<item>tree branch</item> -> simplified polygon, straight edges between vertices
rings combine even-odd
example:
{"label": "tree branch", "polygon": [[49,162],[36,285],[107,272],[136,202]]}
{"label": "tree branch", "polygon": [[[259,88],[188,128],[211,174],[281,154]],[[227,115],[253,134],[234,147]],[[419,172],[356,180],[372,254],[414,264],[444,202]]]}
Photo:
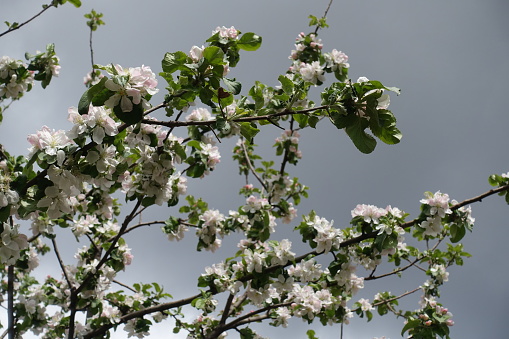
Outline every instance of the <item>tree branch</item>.
{"label": "tree branch", "polygon": [[245,146],[244,140],[242,140],[241,144],[247,163],[249,168],[252,173],[262,186],[268,194],[268,192],[267,187],[263,181],[258,175],[255,170],[250,160],[247,150]]}
{"label": "tree branch", "polygon": [[[191,297],[172,302],[160,304],[137,311],[125,315],[120,318],[120,323],[124,323],[132,319],[136,318],[140,318],[146,315],[157,312],[161,312],[189,304],[195,299],[201,296],[201,293]],[[85,339],[89,339],[101,337],[107,331],[113,327],[115,327],[119,324],[106,324],[90,332],[82,337]]]}
{"label": "tree branch", "polygon": [[7,30],[0,34],[0,38],[1,37],[5,35],[22,27],[30,22],[39,16],[47,10],[52,7],[56,7],[53,3],[52,4],[43,6],[43,9],[38,13],[31,18],[24,22],[20,24],[13,28],[14,27],[11,27]]}

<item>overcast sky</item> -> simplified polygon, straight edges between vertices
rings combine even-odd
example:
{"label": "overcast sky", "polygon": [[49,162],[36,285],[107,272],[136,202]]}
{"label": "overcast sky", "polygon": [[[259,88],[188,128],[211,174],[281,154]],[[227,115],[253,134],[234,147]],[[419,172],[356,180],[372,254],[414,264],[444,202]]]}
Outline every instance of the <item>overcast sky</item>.
{"label": "overcast sky", "polygon": [[[346,135],[324,121],[318,130],[303,131],[300,146],[304,156],[299,166],[287,170],[310,188],[310,199],[301,204],[299,211],[306,214],[312,209],[339,227],[348,227],[350,212],[358,203],[396,206],[416,217],[423,192],[440,190],[458,201],[475,196],[490,189],[486,178],[491,174],[508,172],[509,116],[507,109],[507,91],[509,43],[509,3],[504,0],[372,0],[334,1],[328,16],[330,28],[320,33],[326,52],[335,48],[349,55],[351,79],[363,76],[403,89],[400,96],[392,95],[391,106],[403,135],[402,143],[394,146],[380,145],[370,156],[359,153]],[[202,45],[216,26],[234,26],[243,32],[255,32],[263,37],[262,47],[256,52],[243,52],[238,66],[230,74],[243,82],[244,94],[256,79],[274,87],[279,74],[284,74],[289,64],[288,58],[298,32],[308,32],[308,14],[321,16],[329,0],[215,0],[176,1],[85,0],[79,10],[69,4],[50,10],[25,27],[2,38],[0,54],[21,59],[26,51],[44,50],[46,43],[54,42],[62,65],[61,75],[46,90],[36,87],[6,112],[0,130],[0,141],[10,153],[27,154],[26,136],[45,125],[58,129],[70,129],[66,119],[68,106],[76,106],[84,89],[81,78],[91,69],[87,29],[83,15],[93,9],[103,13],[106,24],[94,33],[95,62],[100,64],[117,63],[126,67],[148,65],[158,74],[163,53],[181,50],[187,53],[193,45]],[[472,207],[477,226],[462,242],[473,256],[461,268],[453,267],[441,300],[454,315],[453,338],[501,338],[507,336],[507,315],[509,268],[506,251],[509,234],[509,208],[499,197],[491,197]],[[147,229],[126,237],[135,257],[134,263],[120,279],[128,283],[158,281],[177,299],[196,293],[196,279],[205,267],[233,255],[238,237],[224,240],[224,247],[213,256],[208,252],[194,253],[196,239],[191,233],[182,243],[168,243],[157,228]],[[232,140],[221,143],[222,160],[217,169],[205,180],[190,180],[189,191],[196,196],[203,196],[210,206],[226,213],[242,204],[243,200],[236,192],[243,181],[230,159]],[[346,327],[344,338],[400,337],[403,320],[377,316],[370,325],[361,319]],[[259,334],[274,338],[286,335],[304,339],[307,328],[314,328],[320,338],[339,338],[339,325],[323,328],[318,324],[310,326],[298,320],[285,330],[263,327]],[[41,1],[0,1],[0,21],[20,22],[39,11]],[[372,298],[378,287],[399,294],[417,287],[425,277],[366,283],[366,291],[356,297]],[[270,127],[254,141],[260,145],[259,154],[273,156],[272,142],[281,131]],[[281,225],[277,237],[288,237],[300,249],[298,234],[290,232],[299,220],[290,225]],[[173,211],[159,209],[144,216],[144,220],[167,218]],[[55,261],[42,262],[43,271],[59,273]],[[72,262],[74,245],[70,236],[66,262]],[[160,93],[153,100],[154,105],[162,101],[164,84],[161,80]],[[154,332],[153,338],[165,338],[165,327]],[[114,337],[124,338],[124,332]]]}

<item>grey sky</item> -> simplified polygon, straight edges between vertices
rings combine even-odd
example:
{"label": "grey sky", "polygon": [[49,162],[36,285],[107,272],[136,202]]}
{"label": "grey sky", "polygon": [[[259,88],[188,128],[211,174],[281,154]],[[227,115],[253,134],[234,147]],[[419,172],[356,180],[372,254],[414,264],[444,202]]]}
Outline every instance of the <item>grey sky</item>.
{"label": "grey sky", "polygon": [[[320,33],[326,52],[335,48],[349,55],[351,79],[363,76],[403,89],[400,96],[391,95],[391,106],[403,135],[402,143],[394,146],[378,145],[373,154],[365,155],[358,152],[345,134],[324,121],[318,130],[303,130],[300,147],[304,156],[299,166],[287,170],[310,188],[311,198],[301,204],[298,212],[307,213],[312,209],[339,227],[347,227],[351,210],[359,203],[396,206],[416,217],[423,192],[440,190],[458,201],[475,196],[490,189],[486,178],[491,174],[509,172],[507,159],[509,142],[508,132],[507,89],[509,42],[509,3],[503,0],[453,0],[447,1],[383,0],[334,1],[328,16],[330,28]],[[125,67],[148,65],[158,74],[163,53],[181,50],[187,53],[193,44],[201,46],[216,26],[234,26],[243,32],[253,31],[263,37],[262,47],[256,52],[243,52],[238,67],[230,73],[243,82],[244,95],[256,79],[274,87],[279,74],[284,74],[289,64],[288,56],[298,32],[308,32],[308,14],[322,15],[329,0],[178,1],[84,0],[80,10],[68,4],[49,11],[25,27],[2,38],[0,54],[21,59],[26,51],[44,50],[46,43],[54,42],[62,65],[61,75],[46,90],[36,87],[6,112],[1,126],[0,141],[10,153],[27,154],[26,136],[44,125],[63,130],[72,126],[66,121],[68,106],[76,106],[84,88],[82,78],[90,69],[88,32],[83,15],[93,9],[103,13],[106,24],[94,33],[95,62],[100,64],[117,63]],[[507,289],[509,266],[505,258],[509,228],[509,207],[497,196],[472,206],[476,224],[473,232],[462,241],[473,256],[460,268],[452,267],[449,282],[444,285],[442,301],[454,315],[453,338],[501,338],[507,336]],[[215,255],[194,252],[196,241],[191,233],[182,243],[169,243],[155,227],[126,238],[135,256],[134,265],[121,277],[126,283],[160,281],[176,300],[196,292],[196,279],[204,267],[234,254],[237,237],[224,240],[224,247]],[[224,214],[244,203],[236,193],[243,180],[230,160],[233,139],[220,144],[222,160],[216,171],[203,180],[189,180],[190,193],[206,198],[211,208],[219,208]],[[362,318],[345,327],[345,338],[399,337],[403,320],[377,316],[369,325]],[[41,1],[14,1],[0,0],[1,20],[21,22],[39,10]],[[416,279],[366,283],[366,293],[357,296],[372,299],[379,283],[396,295],[412,289],[425,280]],[[274,338],[290,334],[303,339],[308,325],[299,320],[292,323],[295,327],[284,330],[263,327],[259,334]],[[261,146],[257,153],[273,156],[273,140],[281,131],[270,127],[254,141]],[[339,338],[339,326],[323,327],[316,323],[313,327],[320,338]],[[298,221],[290,225],[280,225],[277,236],[290,238],[296,247],[303,250],[298,235],[289,232]],[[153,213],[144,215],[144,220],[166,218],[171,211],[158,209]],[[44,270],[58,272],[52,257],[43,263]],[[153,99],[154,105],[162,100],[164,83],[160,81],[160,94]],[[164,327],[154,332],[153,338],[164,338]],[[70,249],[66,260],[73,261]],[[121,331],[117,338],[126,336]]]}

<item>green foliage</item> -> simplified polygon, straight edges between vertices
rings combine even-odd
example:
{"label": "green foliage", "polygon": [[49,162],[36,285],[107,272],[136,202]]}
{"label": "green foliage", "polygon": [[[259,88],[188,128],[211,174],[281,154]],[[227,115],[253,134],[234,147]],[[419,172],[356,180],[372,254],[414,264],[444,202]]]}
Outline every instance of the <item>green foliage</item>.
{"label": "green foliage", "polygon": [[103,25],[106,23],[102,20],[103,14],[101,13],[97,13],[93,8],[90,13],[84,15],[85,18],[90,19],[85,23],[90,27],[91,31],[96,31],[98,27],[99,26]]}

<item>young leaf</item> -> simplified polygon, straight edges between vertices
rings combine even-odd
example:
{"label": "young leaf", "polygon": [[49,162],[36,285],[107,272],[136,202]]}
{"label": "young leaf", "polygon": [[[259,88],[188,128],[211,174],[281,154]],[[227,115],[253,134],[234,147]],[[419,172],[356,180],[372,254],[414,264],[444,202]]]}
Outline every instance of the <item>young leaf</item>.
{"label": "young leaf", "polygon": [[367,126],[362,126],[368,123],[367,120],[357,117],[352,125],[346,127],[345,130],[348,135],[354,144],[362,153],[369,154],[375,149],[376,145],[376,140],[372,136],[368,134],[364,131]]}
{"label": "young leaf", "polygon": [[242,37],[238,40],[237,45],[239,48],[248,51],[254,51],[258,49],[261,45],[262,41],[261,37],[253,33],[249,32],[242,35]]}

